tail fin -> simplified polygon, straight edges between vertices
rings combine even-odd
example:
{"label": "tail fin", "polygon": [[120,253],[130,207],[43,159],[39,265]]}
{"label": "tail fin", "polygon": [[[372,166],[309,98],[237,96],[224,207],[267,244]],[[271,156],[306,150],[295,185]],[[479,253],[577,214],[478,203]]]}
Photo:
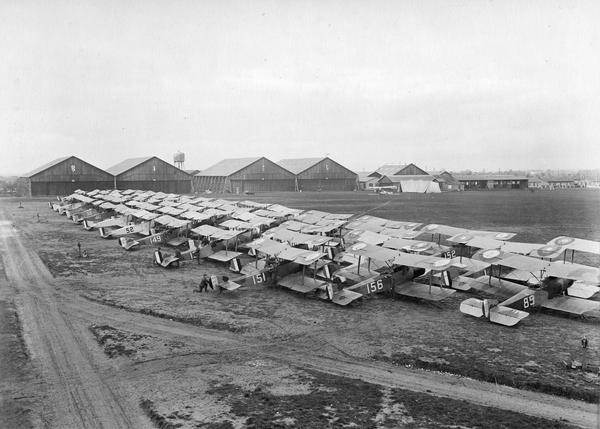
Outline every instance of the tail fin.
{"label": "tail fin", "polygon": [[150,223],[148,222],[146,222],[141,225],[141,229],[140,233],[146,235],[150,235]]}
{"label": "tail fin", "polygon": [[241,270],[241,261],[236,257],[231,260],[230,266],[230,270],[234,272],[239,273]]}
{"label": "tail fin", "polygon": [[190,251],[194,252],[199,249],[198,248],[196,245],[195,241],[192,239],[188,239],[188,243]]}

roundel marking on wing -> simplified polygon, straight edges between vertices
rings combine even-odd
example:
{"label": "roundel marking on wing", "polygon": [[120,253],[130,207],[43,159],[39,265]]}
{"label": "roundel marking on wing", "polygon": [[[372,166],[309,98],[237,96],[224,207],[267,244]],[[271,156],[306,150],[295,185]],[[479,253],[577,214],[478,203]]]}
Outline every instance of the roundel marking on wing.
{"label": "roundel marking on wing", "polygon": [[489,249],[491,250],[487,250],[482,253],[482,257],[485,259],[492,259],[498,257],[501,253],[501,251],[497,249]]}
{"label": "roundel marking on wing", "polygon": [[421,250],[426,249],[430,247],[430,243],[424,242],[417,242],[419,243],[412,244],[410,247],[411,250]]}
{"label": "roundel marking on wing", "polygon": [[560,237],[554,240],[557,245],[566,245],[571,243],[575,240],[573,238],[569,237]]}
{"label": "roundel marking on wing", "polygon": [[551,245],[545,245],[536,251],[540,254],[547,255],[552,254],[561,250],[561,246]]}
{"label": "roundel marking on wing", "polygon": [[429,231],[437,229],[440,226],[437,224],[430,224],[425,227],[425,229]]}
{"label": "roundel marking on wing", "polygon": [[351,246],[350,250],[356,251],[362,249],[366,247],[366,243],[364,243],[360,242],[362,243],[357,243]]}
{"label": "roundel marking on wing", "polygon": [[438,260],[433,263],[433,267],[437,268],[441,268],[445,266],[447,266],[451,264],[451,260],[449,259],[441,259],[439,260]]}
{"label": "roundel marking on wing", "polygon": [[512,236],[511,235],[510,233],[501,232],[501,233],[496,234],[495,238],[502,240],[507,239],[508,239]]}
{"label": "roundel marking on wing", "polygon": [[468,234],[461,234],[456,237],[457,241],[465,242],[470,240],[474,237],[472,235]]}

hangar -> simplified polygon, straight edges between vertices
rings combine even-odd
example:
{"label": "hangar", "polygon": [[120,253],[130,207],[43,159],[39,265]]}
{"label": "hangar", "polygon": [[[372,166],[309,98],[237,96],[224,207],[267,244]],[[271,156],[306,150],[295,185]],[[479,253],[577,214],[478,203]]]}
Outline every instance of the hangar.
{"label": "hangar", "polygon": [[243,158],[225,159],[195,175],[193,180],[195,192],[204,192],[208,190],[212,192],[252,193],[257,192],[288,191],[294,191],[295,177],[293,173],[264,157],[254,157],[252,158]]}
{"label": "hangar", "polygon": [[358,189],[358,177],[356,173],[327,157],[321,158],[309,158],[287,159],[280,160],[278,164],[295,175],[295,183],[294,190],[299,191],[350,191]]}
{"label": "hangar", "polygon": [[384,176],[413,175],[430,175],[426,171],[418,167],[414,163],[404,165],[400,164],[386,164],[380,167],[368,176],[373,177],[380,178]]}
{"label": "hangar", "polygon": [[114,187],[117,189],[130,189],[149,190],[157,192],[186,194],[191,192],[191,176],[184,171],[166,162],[155,156],[142,157],[127,159],[107,169],[107,172],[114,176]]}
{"label": "hangar", "polygon": [[67,195],[72,193],[78,189],[89,191],[96,189],[111,189],[114,185],[113,176],[109,173],[84,161],[77,157],[73,156],[66,156],[52,161],[26,174],[18,179],[18,194],[25,196],[58,195]]}

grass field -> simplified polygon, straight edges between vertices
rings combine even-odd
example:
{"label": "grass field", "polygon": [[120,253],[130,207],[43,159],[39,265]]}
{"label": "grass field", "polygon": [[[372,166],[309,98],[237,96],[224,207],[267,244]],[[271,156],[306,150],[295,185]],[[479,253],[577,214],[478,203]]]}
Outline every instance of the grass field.
{"label": "grass field", "polygon": [[[241,333],[249,338],[285,341],[296,338],[314,346],[354,356],[437,370],[594,402],[598,394],[598,376],[584,372],[567,370],[561,362],[574,359],[600,363],[600,325],[597,321],[566,317],[545,312],[533,314],[515,328],[506,328],[462,315],[458,310],[459,303],[470,295],[459,293],[436,305],[412,300],[392,300],[378,296],[352,308],[343,308],[271,287],[240,290],[230,294],[194,294],[192,290],[202,273],[227,273],[214,264],[189,264],[175,270],[163,270],[152,266],[150,248],[127,253],[113,240],[102,240],[96,232],[89,232],[50,211],[43,200],[27,200],[24,209],[11,208],[14,223],[34,246],[55,277],[60,278],[64,286],[90,299],[132,310],[173,318],[199,325]],[[366,213],[391,219],[443,224],[474,229],[488,229],[518,233],[513,241],[545,242],[561,234],[600,241],[600,192],[580,191],[529,192],[524,191],[450,193],[433,195],[369,195],[365,193],[305,193],[240,196],[225,195],[217,197],[279,203],[296,208],[321,210],[339,213]],[[227,398],[232,415],[252,415],[257,428],[264,419],[298,419],[298,414],[271,416],[256,412],[254,400],[277,404],[284,410],[297,409],[302,398],[275,397],[260,390],[251,400],[238,396],[227,383],[208,384],[207,389],[218,397]],[[414,398],[401,400],[404,407],[415,407],[409,414],[413,427],[428,426],[427,416],[418,417],[418,405],[409,405]],[[402,397],[402,391],[383,392],[374,388],[372,401]],[[314,420],[308,427],[317,427],[343,415],[323,408],[324,420]],[[93,333],[105,342],[117,337],[109,326]],[[598,267],[598,259],[580,253],[575,260]],[[79,241],[88,252],[90,258],[78,259],[76,245]],[[585,334],[591,346],[584,356],[578,342]],[[436,417],[448,412],[445,407],[459,407],[467,405],[445,403]],[[325,391],[329,382],[343,385],[347,380],[322,380]],[[160,399],[147,397],[147,409]],[[444,426],[450,422],[433,419]],[[37,222],[37,212],[42,216],[41,222]],[[476,426],[473,420],[464,426]],[[13,201],[4,201],[8,208]],[[112,350],[121,350],[118,343]]]}

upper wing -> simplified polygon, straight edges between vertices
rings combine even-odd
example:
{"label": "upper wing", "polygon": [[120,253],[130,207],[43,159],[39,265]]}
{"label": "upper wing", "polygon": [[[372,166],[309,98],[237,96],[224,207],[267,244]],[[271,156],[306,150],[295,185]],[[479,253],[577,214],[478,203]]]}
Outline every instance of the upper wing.
{"label": "upper wing", "polygon": [[561,246],[570,249],[585,252],[592,253],[600,255],[600,242],[564,236],[560,236],[555,238],[548,242],[549,245]]}

